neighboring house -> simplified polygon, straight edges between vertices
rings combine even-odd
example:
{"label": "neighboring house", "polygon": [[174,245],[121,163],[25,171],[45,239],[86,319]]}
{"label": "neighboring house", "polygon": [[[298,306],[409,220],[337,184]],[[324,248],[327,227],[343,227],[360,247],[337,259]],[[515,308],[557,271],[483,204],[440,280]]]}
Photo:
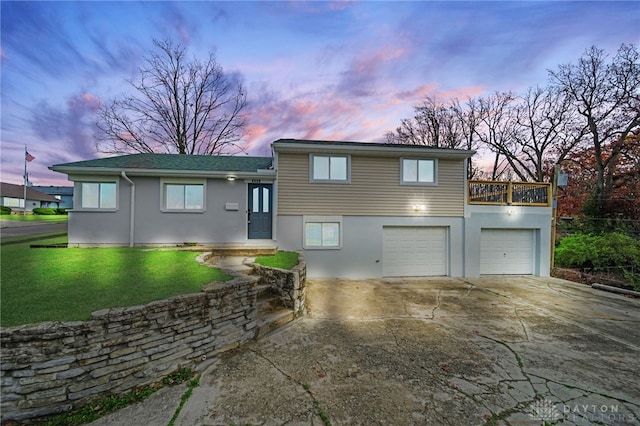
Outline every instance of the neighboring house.
{"label": "neighboring house", "polygon": [[528,274],[548,276],[550,261],[551,215],[549,184],[494,182],[466,182],[466,162],[475,152],[412,145],[294,140],[279,140],[271,144],[275,157],[222,157],[139,154],[56,165],[51,170],[66,173],[75,184],[75,204],[69,219],[69,243],[76,245],[140,245],[194,242],[209,244],[273,244],[284,250],[304,250],[309,276],[355,278],[410,276],[477,276],[481,274]]}
{"label": "neighboring house", "polygon": [[73,187],[61,186],[33,186],[33,188],[41,192],[51,195],[59,201],[59,208],[73,208]]}
{"label": "neighboring house", "polygon": [[[1,182],[0,185],[0,191],[1,205],[9,207],[15,212],[23,212],[25,204],[24,193],[24,186]],[[47,207],[57,208],[60,202],[61,201],[52,196],[27,186],[26,197],[26,211],[31,212],[34,208]]]}

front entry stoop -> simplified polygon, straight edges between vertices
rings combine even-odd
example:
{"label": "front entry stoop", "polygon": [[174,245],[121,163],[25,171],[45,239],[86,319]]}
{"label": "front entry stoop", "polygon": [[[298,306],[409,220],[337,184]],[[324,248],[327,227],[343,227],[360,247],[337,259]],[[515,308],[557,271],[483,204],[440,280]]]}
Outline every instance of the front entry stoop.
{"label": "front entry stoop", "polygon": [[293,310],[284,307],[278,295],[272,292],[269,285],[258,285],[257,304],[257,324],[256,339],[260,338],[280,328],[293,321],[295,317]]}

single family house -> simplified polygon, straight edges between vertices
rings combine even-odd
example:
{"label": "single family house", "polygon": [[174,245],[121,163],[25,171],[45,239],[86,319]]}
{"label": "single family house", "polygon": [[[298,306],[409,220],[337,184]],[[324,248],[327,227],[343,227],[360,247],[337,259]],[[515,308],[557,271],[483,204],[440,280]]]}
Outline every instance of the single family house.
{"label": "single family house", "polygon": [[24,185],[19,185],[2,182],[0,185],[0,197],[2,206],[10,207],[12,211],[21,212],[25,212],[25,200],[26,202],[26,212],[32,212],[34,208],[50,207],[55,208],[59,207],[60,201],[53,196],[37,190],[29,186],[26,187],[26,201],[25,198],[25,189]]}
{"label": "single family house", "polygon": [[73,207],[73,187],[65,186],[33,186],[33,188],[39,191],[52,196],[58,200],[59,204],[58,208],[65,208],[65,209]]}
{"label": "single family house", "polygon": [[548,184],[466,181],[467,162],[475,151],[409,145],[281,139],[272,144],[273,157],[223,156],[193,156],[162,154],[137,154],[55,165],[50,169],[67,174],[74,183],[74,207],[69,216],[69,243],[76,246],[119,245],[166,245],[190,242],[210,245],[229,244],[277,246],[280,250],[304,251],[309,276],[355,278],[416,276],[477,276],[483,274],[528,274],[548,276],[550,267],[551,215],[550,188]]}

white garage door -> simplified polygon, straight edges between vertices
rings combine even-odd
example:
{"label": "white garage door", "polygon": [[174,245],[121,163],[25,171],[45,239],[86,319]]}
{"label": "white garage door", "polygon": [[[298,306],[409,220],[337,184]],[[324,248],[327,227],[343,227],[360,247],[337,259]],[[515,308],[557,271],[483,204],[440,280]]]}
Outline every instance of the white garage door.
{"label": "white garage door", "polygon": [[511,274],[516,275],[533,274],[534,244],[534,230],[522,229],[507,230],[503,229],[482,229],[481,234],[480,274]]}
{"label": "white garage door", "polygon": [[447,275],[447,227],[383,227],[383,275],[388,277],[399,276],[442,276]]}

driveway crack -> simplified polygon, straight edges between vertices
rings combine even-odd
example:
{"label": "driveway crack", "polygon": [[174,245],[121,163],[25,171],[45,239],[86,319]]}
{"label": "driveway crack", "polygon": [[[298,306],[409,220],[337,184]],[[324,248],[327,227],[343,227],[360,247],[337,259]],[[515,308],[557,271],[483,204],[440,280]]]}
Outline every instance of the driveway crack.
{"label": "driveway crack", "polygon": [[519,313],[517,308],[514,308],[514,310],[515,314],[519,321],[526,339],[526,341],[530,341],[529,335],[528,334],[527,329]]}
{"label": "driveway crack", "polygon": [[305,393],[311,397],[312,404],[315,414],[319,416],[325,426],[332,426],[328,415],[321,409],[320,404],[318,400],[308,384],[296,379],[278,366],[271,360],[260,352],[254,349],[248,349],[253,353],[267,362],[275,369],[292,382],[300,386],[304,389]]}

